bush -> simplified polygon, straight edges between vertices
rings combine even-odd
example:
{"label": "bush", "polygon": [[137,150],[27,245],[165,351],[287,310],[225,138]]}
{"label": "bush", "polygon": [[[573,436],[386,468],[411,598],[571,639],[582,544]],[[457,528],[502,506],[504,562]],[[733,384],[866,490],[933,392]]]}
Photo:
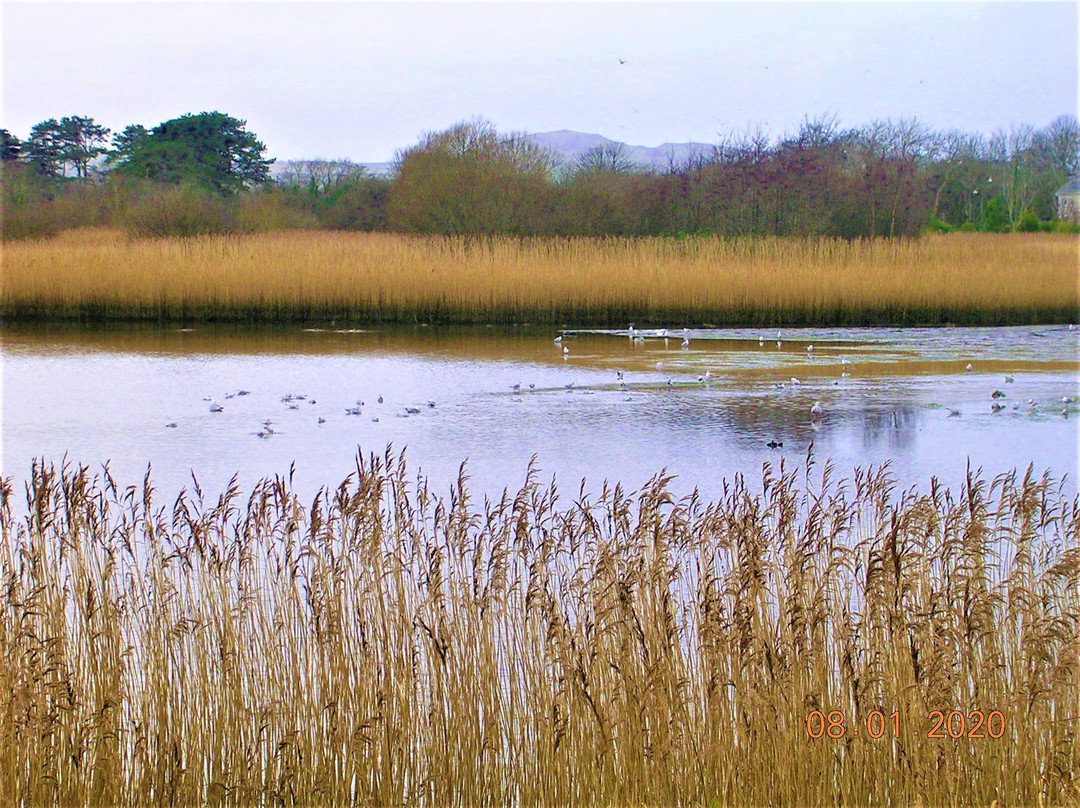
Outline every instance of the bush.
{"label": "bush", "polygon": [[264,232],[274,230],[301,229],[316,229],[319,223],[315,216],[308,211],[294,205],[290,205],[283,193],[277,190],[265,190],[243,195],[240,199],[238,214],[238,228],[244,232]]}
{"label": "bush", "polygon": [[1022,216],[1016,227],[1016,231],[1030,233],[1039,231],[1040,227],[1040,223],[1038,218],[1034,212],[1029,211]]}
{"label": "bush", "polygon": [[0,233],[4,241],[44,238],[56,235],[62,229],[52,202],[43,200],[21,205],[12,205],[5,203],[0,214]]}
{"label": "bush", "polygon": [[1080,234],[1080,225],[1066,220],[1058,220],[1053,223],[1053,232],[1061,234]]}
{"label": "bush", "polygon": [[133,236],[154,238],[236,234],[243,231],[238,216],[238,200],[224,198],[190,187],[173,187],[162,190],[156,190],[130,207],[124,219],[124,228]]}
{"label": "bush", "polygon": [[925,232],[938,234],[954,232],[957,229],[955,228],[939,218],[931,217],[926,223],[924,228]]}

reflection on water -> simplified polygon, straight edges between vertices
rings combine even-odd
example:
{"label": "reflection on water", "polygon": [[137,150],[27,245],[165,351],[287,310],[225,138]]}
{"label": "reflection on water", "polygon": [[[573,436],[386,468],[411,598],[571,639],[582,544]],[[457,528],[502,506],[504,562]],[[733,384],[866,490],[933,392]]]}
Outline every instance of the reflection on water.
{"label": "reflection on water", "polygon": [[[295,460],[297,487],[308,493],[340,481],[354,466],[354,454],[408,446],[408,458],[445,491],[466,458],[474,489],[490,495],[521,484],[530,456],[567,491],[575,493],[582,478],[597,486],[604,478],[637,487],[662,468],[677,476],[674,488],[715,496],[736,472],[757,479],[763,463],[802,463],[812,442],[818,459],[831,458],[839,472],[890,462],[901,485],[924,485],[932,475],[957,486],[968,461],[992,474],[1029,464],[1071,477],[1077,466],[1079,412],[1076,407],[1080,362],[1076,331],[1063,327],[988,329],[814,329],[770,330],[575,331],[554,342],[554,332],[527,328],[321,330],[129,328],[109,330],[3,330],[3,474],[23,478],[33,457],[68,458],[95,467],[108,460],[117,479],[136,483],[151,463],[159,491],[171,497],[196,474],[205,491],[217,491],[237,472],[244,486],[265,475],[286,473]],[[822,417],[810,414],[818,401]]]}

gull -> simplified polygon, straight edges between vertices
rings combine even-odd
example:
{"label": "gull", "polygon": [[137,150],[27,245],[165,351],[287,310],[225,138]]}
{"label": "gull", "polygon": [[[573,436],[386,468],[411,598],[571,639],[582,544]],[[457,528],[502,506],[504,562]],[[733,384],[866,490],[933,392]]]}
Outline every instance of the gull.
{"label": "gull", "polygon": [[568,346],[563,346],[563,354],[565,358],[569,353],[569,350]]}
{"label": "gull", "polygon": [[956,409],[949,408],[949,413],[947,417],[961,417],[961,412]]}
{"label": "gull", "polygon": [[624,372],[621,370],[617,370],[617,378],[621,381],[624,377]]}
{"label": "gull", "polygon": [[210,407],[210,413],[218,413],[223,412],[223,406],[217,403],[213,403]]}
{"label": "gull", "polygon": [[791,377],[790,381],[792,385],[797,385],[801,384],[800,380],[795,377]]}
{"label": "gull", "polygon": [[841,376],[845,378],[850,377],[851,374],[849,372],[845,371],[843,372],[842,372]]}
{"label": "gull", "polygon": [[759,341],[758,342],[759,346],[763,346],[764,345],[764,341],[763,337],[759,337]]}
{"label": "gull", "polygon": [[684,350],[688,350],[690,343],[689,337],[684,337],[681,344],[681,348]]}
{"label": "gull", "polygon": [[972,366],[969,362],[966,366],[965,370],[968,372],[972,371]]}
{"label": "gull", "polygon": [[556,344],[561,344],[563,340],[563,338],[561,335],[557,337],[552,341]]}
{"label": "gull", "polygon": [[817,419],[821,417],[823,413],[823,409],[820,401],[815,401],[814,405],[812,406],[810,411],[813,419]]}
{"label": "gull", "polygon": [[420,413],[420,409],[415,407],[406,407],[405,409],[407,413],[412,414],[418,414]]}
{"label": "gull", "polygon": [[814,347],[811,343],[806,349],[808,353],[812,353],[814,351]]}

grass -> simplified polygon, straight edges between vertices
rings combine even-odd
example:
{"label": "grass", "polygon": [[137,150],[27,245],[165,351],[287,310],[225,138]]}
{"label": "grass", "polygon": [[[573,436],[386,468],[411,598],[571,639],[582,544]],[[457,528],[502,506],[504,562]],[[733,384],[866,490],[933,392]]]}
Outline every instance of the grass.
{"label": "grass", "polygon": [[[0,793],[12,805],[775,805],[1055,806],[1080,802],[1080,505],[1047,476],[1007,474],[988,482],[971,473],[963,490],[895,491],[886,469],[868,470],[843,483],[808,458],[805,473],[766,469],[760,494],[736,477],[718,502],[672,498],[661,475],[635,494],[610,485],[593,499],[540,485],[533,469],[519,492],[481,503],[470,500],[465,472],[449,497],[436,497],[389,447],[384,456],[358,457],[356,474],[305,506],[281,477],[207,498],[199,488],[161,505],[149,479],[130,487],[84,469],[36,463],[26,485],[26,517],[17,519],[12,480],[0,488]],[[935,710],[1001,715],[992,737],[930,738]],[[814,710],[844,712],[844,738],[808,737]],[[862,732],[875,709],[888,717],[877,741]]]}
{"label": "grass", "polygon": [[1075,236],[1047,234],[950,234],[907,240],[844,241],[821,239],[462,239],[300,231],[179,239],[131,240],[118,231],[85,228],[48,239],[5,244],[0,312],[6,319],[297,322],[521,323],[625,326],[632,320],[639,324],[792,325],[946,324],[981,325],[1075,321],[1080,310],[1079,241]]}

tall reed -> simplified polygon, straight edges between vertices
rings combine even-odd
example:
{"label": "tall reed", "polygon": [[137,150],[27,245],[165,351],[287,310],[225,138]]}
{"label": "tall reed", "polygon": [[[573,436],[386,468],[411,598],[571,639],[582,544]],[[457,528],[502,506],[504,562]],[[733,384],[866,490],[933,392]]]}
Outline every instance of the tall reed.
{"label": "tall reed", "polygon": [[[473,502],[464,471],[448,496],[436,496],[389,447],[384,456],[358,457],[356,474],[304,506],[281,477],[209,498],[195,485],[170,504],[159,504],[148,473],[141,486],[123,486],[108,473],[36,462],[26,483],[25,515],[18,518],[12,479],[4,480],[0,505],[0,796],[10,805],[982,805],[1075,805],[1080,798],[1080,509],[1049,476],[1009,473],[987,482],[971,473],[963,490],[896,491],[885,468],[837,481],[831,468],[765,469],[759,495],[737,476],[718,502],[672,498],[661,475],[637,493],[607,484],[595,498],[540,485],[534,468],[518,493]],[[960,711],[969,722],[961,738],[929,738],[934,710]],[[817,712],[843,711],[845,735],[813,739]],[[975,711],[1002,713],[988,737],[967,737]]]}
{"label": "tall reed", "polygon": [[742,324],[1000,323],[1074,321],[1080,308],[1080,241],[1075,236],[1040,234],[926,236],[917,240],[844,241],[827,239],[478,239],[300,231],[179,239],[131,240],[115,230],[69,231],[53,239],[5,244],[0,313],[7,317],[110,319],[224,319],[242,321],[311,321],[337,319],[374,322],[607,324],[625,328],[627,322]]}

